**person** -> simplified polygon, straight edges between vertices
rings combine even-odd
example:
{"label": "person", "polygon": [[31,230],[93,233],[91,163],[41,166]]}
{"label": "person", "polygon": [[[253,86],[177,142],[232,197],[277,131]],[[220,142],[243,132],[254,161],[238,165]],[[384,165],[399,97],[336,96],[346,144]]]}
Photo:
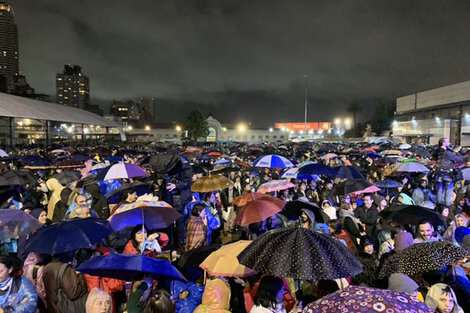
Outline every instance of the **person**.
{"label": "person", "polygon": [[369,194],[365,194],[363,198],[364,205],[359,207],[354,211],[354,215],[359,218],[362,223],[365,224],[365,232],[370,239],[375,238],[376,228],[379,213],[376,206],[374,205],[372,196]]}
{"label": "person", "polygon": [[[255,297],[254,298],[254,306],[251,308],[250,313],[287,313],[283,303],[283,299],[285,291],[283,282],[280,278],[273,276],[267,275],[262,278],[260,283]],[[290,312],[291,313],[301,312],[302,310],[300,302],[297,302],[294,306]]]}
{"label": "person", "polygon": [[328,200],[324,200],[322,203],[321,207],[323,211],[327,214],[330,219],[331,220],[335,220],[337,219],[337,215],[336,208],[332,206],[331,202]]}
{"label": "person", "polygon": [[90,209],[87,203],[85,204],[80,204],[73,209],[68,216],[68,219],[83,218],[87,218],[92,216]]}
{"label": "person", "polygon": [[51,193],[51,197],[50,195],[49,201],[47,205],[47,218],[51,220],[53,220],[54,214],[54,210],[56,205],[61,199],[61,193],[64,188],[59,182],[56,178],[51,178],[46,181],[46,184],[47,188]]}
{"label": "person", "polygon": [[92,198],[92,201],[90,207],[96,214],[97,216],[98,217],[106,219],[110,216],[110,213],[109,208],[107,204],[107,200],[103,195],[101,192],[100,186],[96,183],[92,183],[94,184],[89,184],[84,187],[84,188],[86,192],[91,194]]}
{"label": "person", "polygon": [[0,256],[0,313],[34,313],[36,312],[38,296],[32,283],[26,278],[22,276],[13,276],[13,261],[10,257],[4,256]]}
{"label": "person", "polygon": [[416,238],[414,239],[414,243],[419,243],[433,241],[437,241],[440,239],[434,235],[434,228],[432,224],[429,220],[424,219],[419,222],[418,223],[418,233]]}
{"label": "person", "polygon": [[358,256],[359,260],[363,266],[364,271],[358,275],[352,278],[352,283],[355,285],[360,285],[364,286],[375,287],[376,283],[377,275],[377,259],[374,253],[374,243],[371,238],[363,237],[362,236],[360,244],[360,250]]}
{"label": "person", "polygon": [[465,313],[458,304],[456,298],[454,291],[448,285],[441,283],[436,284],[432,285],[427,294],[425,300],[425,304],[434,309],[436,313]]}
{"label": "person", "polygon": [[[148,231],[146,227],[140,224],[133,228],[130,235],[130,239],[123,250],[123,254],[139,254],[143,251],[144,255],[154,257],[161,252],[161,248],[166,246],[169,241],[167,234],[155,232],[148,236]],[[152,243],[155,240],[157,240],[158,245],[156,245],[152,248],[149,247],[153,246],[150,244],[143,247],[144,242]]]}
{"label": "person", "polygon": [[205,287],[204,292],[202,298],[202,303],[195,309],[194,313],[204,313],[208,312],[227,313],[231,313],[228,310],[230,306],[230,295],[231,293],[229,285],[221,279],[217,278],[212,280],[207,281]]}
{"label": "person", "polygon": [[118,203],[118,207],[120,207],[122,205],[129,204],[135,202],[138,196],[137,195],[137,191],[133,189],[128,189],[123,192],[122,197],[123,200]]}
{"label": "person", "polygon": [[43,225],[45,225],[49,223],[47,219],[47,211],[44,209],[33,209],[30,214],[34,217]]}
{"label": "person", "polygon": [[409,294],[414,298],[418,298],[419,294],[418,290],[419,286],[413,279],[406,275],[402,273],[394,273],[389,277],[388,284],[388,290],[394,291],[397,292],[403,292]]}
{"label": "person", "polygon": [[190,219],[187,226],[187,232],[186,239],[185,252],[195,248],[209,244],[208,243],[208,228],[202,219],[201,212],[205,209],[203,204],[197,202],[193,207]]}
{"label": "person", "polygon": [[64,219],[64,217],[68,208],[68,202],[69,198],[72,193],[72,189],[68,188],[63,188],[61,192],[60,193],[60,201],[57,202],[54,208],[54,211],[53,215],[52,222],[56,223]]}
{"label": "person", "polygon": [[455,241],[455,232],[456,228],[461,227],[467,227],[468,223],[468,219],[462,214],[459,214],[455,215],[454,219],[451,224],[447,229],[444,234],[444,239],[451,241]]}
{"label": "person", "polygon": [[450,148],[450,140],[444,137],[439,139],[438,148],[433,155],[434,160],[438,162],[437,178],[439,183],[439,186],[437,194],[437,200],[439,204],[451,205],[451,199],[454,186],[454,179],[458,178],[458,171],[456,168],[456,163],[463,163],[463,158],[455,155],[453,151]]}
{"label": "person", "polygon": [[314,213],[310,210],[306,208],[302,208],[304,209],[301,209],[300,220],[300,225],[302,228],[306,228],[311,230],[314,231],[316,222],[315,221],[315,217]]}
{"label": "person", "polygon": [[427,179],[424,175],[419,181],[418,186],[414,189],[412,194],[412,198],[415,203],[415,205],[421,206],[425,201],[429,200],[427,186]]}
{"label": "person", "polygon": [[98,288],[93,288],[90,292],[87,298],[86,305],[86,313],[112,313],[112,305],[111,296],[103,290]]}

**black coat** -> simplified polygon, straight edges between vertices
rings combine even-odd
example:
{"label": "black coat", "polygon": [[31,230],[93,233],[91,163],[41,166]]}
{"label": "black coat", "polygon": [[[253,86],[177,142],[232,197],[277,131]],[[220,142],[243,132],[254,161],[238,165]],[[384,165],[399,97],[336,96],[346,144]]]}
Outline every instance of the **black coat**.
{"label": "black coat", "polygon": [[377,207],[373,204],[371,208],[367,209],[363,206],[359,207],[354,210],[354,215],[361,220],[362,223],[365,224],[365,229],[366,233],[369,238],[373,239],[375,238],[376,228],[378,218],[379,214]]}

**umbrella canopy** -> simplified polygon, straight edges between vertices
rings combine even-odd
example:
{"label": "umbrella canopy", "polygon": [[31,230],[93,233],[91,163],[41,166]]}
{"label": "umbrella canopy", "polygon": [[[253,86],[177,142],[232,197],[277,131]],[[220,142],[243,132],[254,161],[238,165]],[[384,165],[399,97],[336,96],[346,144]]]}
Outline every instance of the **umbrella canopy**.
{"label": "umbrella canopy", "polygon": [[149,175],[145,170],[137,165],[128,163],[124,163],[120,162],[120,163],[115,164],[101,170],[98,174],[95,180],[101,180],[99,181],[108,180],[128,178],[143,177],[148,177]]}
{"label": "umbrella canopy", "polygon": [[286,179],[290,178],[303,179],[311,179],[318,180],[318,175],[310,175],[300,174],[298,173],[299,169],[298,167],[294,167],[284,170],[281,174],[281,178],[285,178]]}
{"label": "umbrella canopy", "polygon": [[411,147],[411,145],[406,143],[402,144],[399,146],[399,149],[404,150],[410,149]]}
{"label": "umbrella canopy", "polygon": [[286,202],[280,199],[271,196],[268,198],[263,198],[252,201],[245,205],[242,210],[238,212],[234,222],[238,225],[247,225],[253,223],[259,222],[280,212],[284,206],[285,206]]}
{"label": "umbrella canopy", "polygon": [[259,186],[258,191],[258,192],[263,193],[267,193],[272,192],[279,191],[295,187],[296,186],[292,183],[286,180],[272,180]]}
{"label": "umbrella canopy", "polygon": [[224,245],[217,250],[211,253],[199,266],[213,276],[245,277],[257,274],[257,272],[248,268],[238,262],[237,256],[252,242],[249,240],[241,240],[236,242]]}
{"label": "umbrella canopy", "polygon": [[[354,179],[350,180],[347,180],[337,185],[333,188],[333,194],[336,195],[343,195],[360,192],[372,186],[372,184],[367,181],[363,179]],[[373,191],[368,191],[371,192]]]}
{"label": "umbrella canopy", "polygon": [[364,176],[360,173],[360,168],[353,166],[342,166],[334,169],[338,171],[337,172],[336,178],[355,179],[364,179]]}
{"label": "umbrella canopy", "polygon": [[307,209],[313,212],[315,216],[315,221],[318,223],[327,223],[330,219],[326,213],[319,207],[315,203],[298,200],[293,200],[295,201],[290,201],[286,204],[281,213],[290,219],[295,219],[299,217],[302,209]]}
{"label": "umbrella canopy", "polygon": [[0,242],[10,238],[16,239],[22,234],[26,235],[34,231],[42,226],[37,219],[21,210],[15,209],[2,209],[0,212]]}
{"label": "umbrella canopy", "polygon": [[118,208],[117,213],[110,217],[110,224],[114,230],[119,231],[131,226],[135,226],[141,224],[145,225],[149,229],[156,229],[165,228],[171,225],[171,224],[182,216],[180,213],[163,201],[154,202],[146,201],[138,201],[140,202],[133,203],[129,205],[125,205]]}
{"label": "umbrella canopy", "polygon": [[186,281],[183,275],[168,261],[149,257],[138,254],[127,255],[121,254],[110,254],[106,255],[95,257],[86,262],[76,269],[79,271],[91,275],[112,278],[127,281],[132,281],[143,274],[146,275],[150,275],[156,279],[160,279],[179,280]]}
{"label": "umbrella canopy", "polygon": [[265,273],[269,273],[277,276],[308,280],[333,279],[354,276],[362,272],[362,266],[358,259],[354,256],[342,242],[330,236],[303,228],[295,227],[272,230],[262,235],[253,241],[246,249],[242,251],[238,257],[240,263],[260,272]]}
{"label": "umbrella canopy", "polygon": [[214,152],[210,152],[206,154],[206,155],[214,157],[219,157],[222,155],[218,152],[212,151]]}
{"label": "umbrella canopy", "polygon": [[298,175],[300,174],[305,175],[322,175],[335,177],[337,174],[336,170],[329,166],[322,164],[308,164],[299,168]]}
{"label": "umbrella canopy", "polygon": [[249,192],[235,198],[234,199],[231,203],[237,206],[244,206],[250,202],[260,199],[270,199],[271,197],[272,196],[262,193],[258,193],[254,192],[254,193]]}
{"label": "umbrella canopy", "polygon": [[383,151],[382,154],[385,155],[400,155],[403,153],[399,150],[385,150],[387,151]]}
{"label": "umbrella canopy", "polygon": [[375,313],[400,313],[404,312],[423,313],[431,313],[435,311],[410,295],[406,293],[360,286],[350,286],[346,288],[327,295],[318,300],[307,305],[303,311],[305,313],[356,313],[360,312]]}
{"label": "umbrella canopy", "polygon": [[62,171],[64,172],[56,173],[52,176],[52,177],[57,179],[61,185],[66,185],[74,181],[76,181],[80,180],[81,176],[81,175],[79,172],[75,171]]}
{"label": "umbrella canopy", "polygon": [[407,224],[416,225],[420,220],[426,219],[430,221],[435,227],[439,226],[444,225],[444,221],[441,215],[437,212],[424,207],[413,205],[395,205],[384,209],[384,210],[379,213],[381,218],[388,220],[394,221],[401,224]]}
{"label": "umbrella canopy", "polygon": [[413,172],[418,173],[429,172],[429,169],[425,166],[419,163],[413,162],[405,162],[407,163],[403,163],[399,164],[395,170],[395,172],[406,172],[410,173]]}
{"label": "umbrella canopy", "polygon": [[380,188],[397,188],[402,187],[404,186],[400,183],[391,179],[384,179],[386,180],[379,181],[373,184],[376,186]]}
{"label": "umbrella canopy", "polygon": [[325,160],[334,159],[332,158],[337,158],[338,156],[337,154],[333,153],[328,153],[324,155],[320,158],[322,159]]}
{"label": "umbrella canopy", "polygon": [[466,180],[470,180],[470,168],[466,168],[462,170],[463,178]]}
{"label": "umbrella canopy", "polygon": [[219,249],[222,246],[219,244],[210,244],[212,245],[207,245],[192,249],[184,253],[178,261],[178,268],[194,267],[198,267],[211,253]]}
{"label": "umbrella canopy", "polygon": [[123,192],[127,190],[132,189],[136,191],[138,196],[140,196],[150,191],[150,189],[151,183],[147,183],[139,181],[133,181],[135,182],[125,184],[111,192],[108,196],[108,203],[116,203],[119,201],[119,197],[123,194]]}
{"label": "umbrella canopy", "polygon": [[53,166],[51,162],[38,156],[28,155],[20,157],[20,160],[26,165],[25,168],[30,169],[45,169],[52,168]]}
{"label": "umbrella canopy", "polygon": [[99,242],[110,234],[112,230],[106,220],[99,219],[93,218],[72,219],[74,220],[65,221],[38,229],[26,242],[25,247],[25,253],[34,252],[52,255],[75,251],[81,248],[93,248]]}
{"label": "umbrella canopy", "polygon": [[77,168],[81,168],[85,167],[85,163],[81,161],[76,161],[71,159],[67,159],[59,162],[55,164],[55,167],[60,169],[64,169],[71,168],[69,169]]}
{"label": "umbrella canopy", "polygon": [[0,149],[0,157],[8,157],[9,156],[7,152],[6,152],[2,149]]}
{"label": "umbrella canopy", "polygon": [[422,148],[416,147],[418,148],[412,148],[409,150],[415,154],[416,155],[425,158],[431,158],[432,156],[432,154],[428,151]]}
{"label": "umbrella canopy", "polygon": [[216,190],[222,190],[229,187],[233,185],[233,182],[225,176],[218,174],[214,175],[211,175],[199,178],[192,184],[191,189],[194,192],[210,192]]}
{"label": "umbrella canopy", "polygon": [[255,167],[272,168],[285,168],[292,167],[294,166],[291,161],[284,157],[279,155],[266,155],[259,158],[253,162],[253,166]]}
{"label": "umbrella canopy", "polygon": [[0,176],[0,186],[17,185],[29,184],[30,186],[37,184],[37,180],[33,174],[29,171],[25,170],[10,170]]}
{"label": "umbrella canopy", "polygon": [[470,256],[470,251],[451,242],[445,241],[437,241],[433,242],[429,242],[414,244],[407,248],[392,255],[386,259],[379,273],[379,278],[387,277],[394,273],[403,273],[409,276],[416,274],[443,269],[446,266],[459,261]]}

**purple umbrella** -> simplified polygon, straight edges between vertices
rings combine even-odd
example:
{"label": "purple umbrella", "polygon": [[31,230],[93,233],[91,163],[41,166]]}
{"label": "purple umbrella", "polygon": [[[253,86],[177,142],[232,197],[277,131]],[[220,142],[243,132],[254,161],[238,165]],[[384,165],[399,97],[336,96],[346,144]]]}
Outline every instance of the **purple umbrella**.
{"label": "purple umbrella", "polygon": [[22,234],[28,234],[36,230],[42,226],[37,219],[30,215],[20,210],[16,209],[5,209],[0,211],[0,240],[3,240],[11,238],[16,239]]}
{"label": "purple umbrella", "polygon": [[105,168],[98,173],[96,179],[101,181],[106,180],[121,179],[125,178],[144,177],[148,177],[149,175],[144,169],[134,164],[126,163],[119,163]]}

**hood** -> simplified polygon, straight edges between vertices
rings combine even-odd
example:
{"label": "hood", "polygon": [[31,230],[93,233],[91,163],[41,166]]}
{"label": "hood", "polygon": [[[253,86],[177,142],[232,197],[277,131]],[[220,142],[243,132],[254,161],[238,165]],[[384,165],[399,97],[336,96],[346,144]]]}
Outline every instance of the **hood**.
{"label": "hood", "polygon": [[395,241],[394,246],[396,251],[401,251],[407,248],[412,245],[413,245],[414,242],[413,237],[410,232],[404,231],[400,231],[402,232],[397,233],[394,240]]}
{"label": "hood", "polygon": [[225,282],[220,279],[216,279],[207,281],[203,295],[202,300],[202,304],[206,305],[212,310],[220,309],[225,310],[229,310],[230,300],[230,288]]}
{"label": "hood", "polygon": [[46,185],[50,192],[51,191],[61,190],[65,187],[63,186],[62,186],[56,178],[51,178],[46,181]]}
{"label": "hood", "polygon": [[457,298],[454,292],[451,287],[447,285],[442,283],[438,283],[433,285],[432,285],[427,294],[425,300],[425,304],[429,306],[431,308],[435,309],[437,308],[438,300],[442,293],[442,290],[446,288],[447,287],[449,287],[452,295],[455,300],[455,304],[453,309],[450,313],[459,313],[464,311],[458,306],[457,302]]}
{"label": "hood", "polygon": [[303,212],[307,215],[310,220],[311,223],[314,224],[315,224],[315,216],[313,212],[311,210],[304,208],[305,209],[301,209],[301,213]]}
{"label": "hood", "polygon": [[408,276],[404,274],[400,273],[393,273],[389,278],[388,285],[388,289],[392,291],[400,292],[404,292],[410,294],[415,291],[419,288],[419,285],[412,279]]}

